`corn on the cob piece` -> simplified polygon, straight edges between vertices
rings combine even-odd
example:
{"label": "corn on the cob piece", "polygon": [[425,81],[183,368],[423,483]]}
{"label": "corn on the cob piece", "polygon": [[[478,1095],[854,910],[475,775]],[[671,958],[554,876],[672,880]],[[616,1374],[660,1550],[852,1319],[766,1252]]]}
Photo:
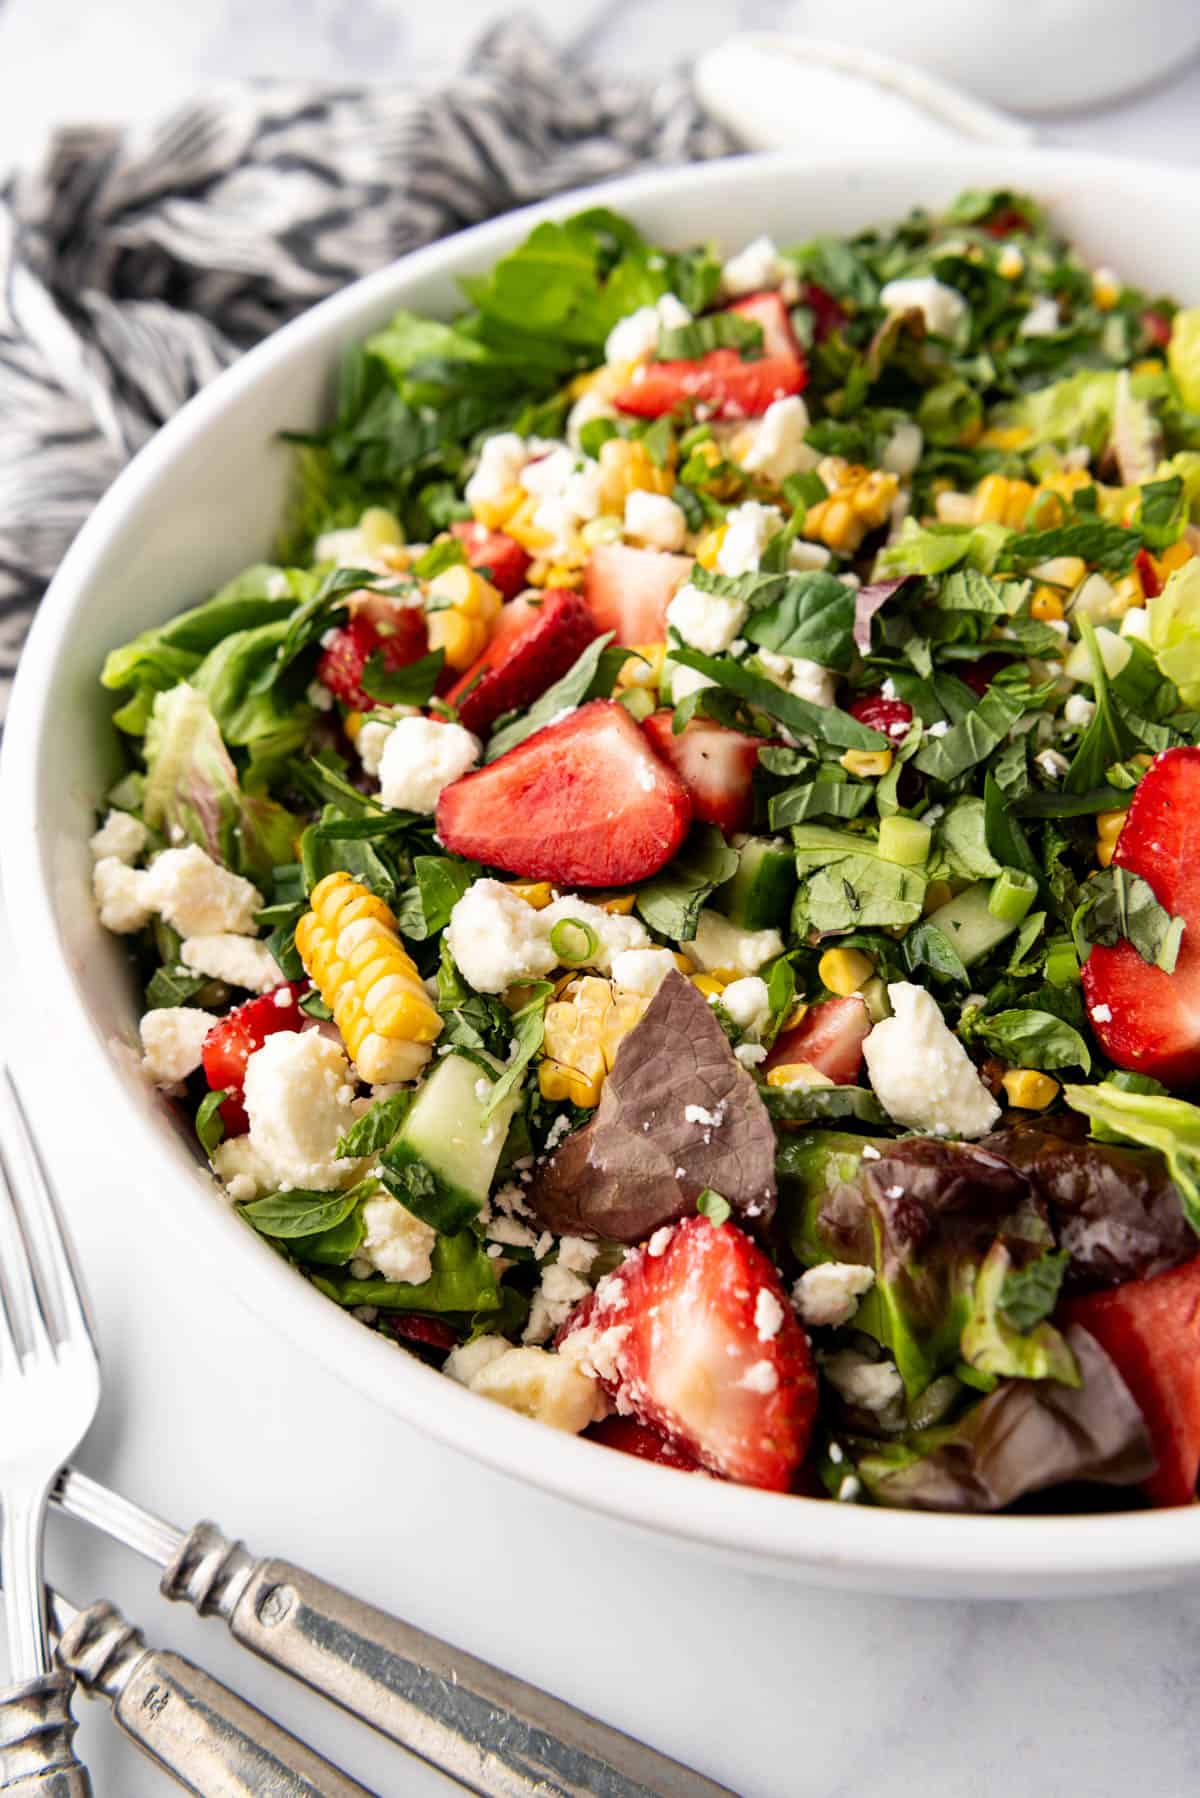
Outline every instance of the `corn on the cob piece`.
{"label": "corn on the cob piece", "polygon": [[808,509],[802,533],[808,539],[820,541],[837,553],[854,554],[867,534],[887,522],[900,484],[896,475],[851,464],[841,457],[825,457],[816,469],[827,490],[827,497]]}
{"label": "corn on the cob piece", "polygon": [[641,1018],[650,1001],[645,996],[614,988],[608,980],[587,976],[574,983],[564,996],[546,1006],[543,1048],[545,1059],[539,1064],[539,1086],[543,1097],[552,1100],[568,1099],[579,1106],[594,1107],[599,1101],[603,1084],[614,1063],[621,1043]]}
{"label": "corn on the cob piece", "polygon": [[427,612],[428,641],[431,650],[444,649],[446,665],[459,671],[468,668],[486,648],[503,603],[499,591],[474,569],[459,564],[444,570],[429,583],[428,594],[434,605]]}
{"label": "corn on the cob piece", "polygon": [[1101,867],[1106,868],[1111,864],[1119,836],[1127,814],[1123,809],[1096,813],[1097,845],[1097,858]]}
{"label": "corn on the cob piece", "polygon": [[296,945],[307,973],[333,1014],[335,1023],[362,1078],[372,1084],[411,1080],[426,1062],[443,1025],[400,938],[392,912],[384,902],[342,870],[322,879],[310,894],[310,908],[296,928]]}

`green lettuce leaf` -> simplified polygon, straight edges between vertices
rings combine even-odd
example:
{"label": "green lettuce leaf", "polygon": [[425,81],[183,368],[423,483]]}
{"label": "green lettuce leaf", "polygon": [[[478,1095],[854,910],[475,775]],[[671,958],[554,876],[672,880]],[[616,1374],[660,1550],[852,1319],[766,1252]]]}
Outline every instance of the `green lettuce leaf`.
{"label": "green lettuce leaf", "polygon": [[[978,1372],[989,1376],[1055,1380],[1077,1388],[1082,1379],[1075,1358],[1060,1332],[1044,1320],[1053,1305],[1064,1274],[1067,1256],[1043,1251],[1022,1267],[1015,1264],[1009,1245],[998,1239],[985,1256],[975,1280],[971,1311],[961,1336],[962,1359]],[[1044,1310],[1038,1309],[1049,1298]]]}
{"label": "green lettuce leaf", "polygon": [[1171,573],[1161,592],[1149,600],[1149,641],[1161,673],[1175,684],[1184,705],[1193,708],[1200,707],[1200,558],[1193,558]]}
{"label": "green lettuce leaf", "polygon": [[1172,1097],[1124,1090],[1112,1080],[1095,1086],[1065,1085],[1062,1092],[1066,1103],[1092,1120],[1093,1134],[1099,1134],[1098,1126],[1118,1138],[1162,1153],[1192,1228],[1200,1234],[1200,1106]]}

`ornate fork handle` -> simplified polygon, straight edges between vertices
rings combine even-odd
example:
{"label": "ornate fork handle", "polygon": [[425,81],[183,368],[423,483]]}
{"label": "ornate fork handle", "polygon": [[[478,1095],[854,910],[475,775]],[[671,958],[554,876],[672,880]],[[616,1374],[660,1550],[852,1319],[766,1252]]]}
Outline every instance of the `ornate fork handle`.
{"label": "ornate fork handle", "polygon": [[162,1577],[163,1595],[191,1603],[200,1613],[223,1616],[235,1638],[271,1664],[294,1676],[484,1798],[732,1798],[728,1791],[594,1718],[281,1560],[256,1560],[241,1543],[229,1540],[212,1524],[202,1522],[190,1533]]}
{"label": "ornate fork handle", "polygon": [[92,1788],[86,1768],[78,1761],[72,1746],[77,1724],[71,1710],[73,1681],[65,1672],[51,1672],[0,1692],[0,1793],[5,1798],[92,1798]]}

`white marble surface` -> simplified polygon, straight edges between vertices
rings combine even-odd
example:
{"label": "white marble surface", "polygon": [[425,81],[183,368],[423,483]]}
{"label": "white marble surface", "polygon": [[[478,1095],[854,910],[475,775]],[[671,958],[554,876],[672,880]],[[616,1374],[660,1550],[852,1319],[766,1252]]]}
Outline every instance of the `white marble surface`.
{"label": "white marble surface", "polygon": [[[86,1262],[104,1347],[107,1398],[83,1458],[88,1467],[181,1523],[207,1512],[263,1549],[286,1553],[633,1730],[752,1798],[961,1798],[1124,1797],[1133,1782],[1157,1798],[1183,1798],[1197,1789],[1193,1693],[1200,1638],[1200,1592],[1063,1604],[939,1604],[840,1596],[722,1570],[531,1494],[440,1449],[379,1414],[222,1295],[219,1276],[181,1256],[162,1224],[158,1198],[106,1149],[103,1120],[88,1116],[57,1057],[53,1024],[17,1021],[18,954],[0,931],[0,1010]],[[216,0],[169,8],[154,0],[80,8],[77,0],[0,0],[0,165],[31,150],[51,121],[143,117],[202,82],[229,76],[372,77],[438,68],[460,51],[493,10],[490,0],[447,0],[432,10],[395,0],[309,0],[257,9]],[[51,1525],[55,1575],[77,1599],[111,1593],[163,1643],[194,1654],[390,1798],[451,1789],[238,1652],[218,1628],[162,1605],[148,1569],[72,1527]],[[603,64],[618,65],[636,41],[638,69],[661,67],[737,27],[802,21],[804,7],[698,0],[685,10],[664,0],[541,0],[535,11]],[[1161,92],[1101,113],[1058,121],[1049,133],[1070,143],[1200,162],[1200,72],[1194,66]],[[149,1798],[173,1788],[129,1751],[93,1705],[81,1731],[101,1798]]]}

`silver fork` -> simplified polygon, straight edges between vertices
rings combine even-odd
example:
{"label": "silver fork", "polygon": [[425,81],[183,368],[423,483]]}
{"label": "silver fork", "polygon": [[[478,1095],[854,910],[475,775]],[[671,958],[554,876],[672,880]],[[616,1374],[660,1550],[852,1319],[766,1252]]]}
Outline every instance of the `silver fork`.
{"label": "silver fork", "polygon": [[[9,1070],[0,1063],[0,1498],[2,1505],[0,1548],[11,1681],[35,1696],[43,1682],[61,1703],[61,1675],[52,1674],[41,1567],[43,1530],[49,1489],[60,1466],[83,1438],[97,1410],[100,1390],[99,1362],[79,1282],[34,1140]],[[81,1768],[75,1791],[87,1792],[86,1775]]]}

